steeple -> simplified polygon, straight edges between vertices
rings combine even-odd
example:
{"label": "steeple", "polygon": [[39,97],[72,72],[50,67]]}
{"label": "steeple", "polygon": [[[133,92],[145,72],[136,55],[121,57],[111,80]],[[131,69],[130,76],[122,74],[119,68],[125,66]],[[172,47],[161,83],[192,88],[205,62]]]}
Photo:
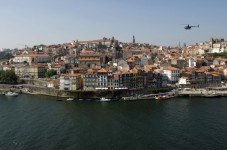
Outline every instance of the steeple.
{"label": "steeple", "polygon": [[133,43],[135,43],[135,36],[133,34]]}

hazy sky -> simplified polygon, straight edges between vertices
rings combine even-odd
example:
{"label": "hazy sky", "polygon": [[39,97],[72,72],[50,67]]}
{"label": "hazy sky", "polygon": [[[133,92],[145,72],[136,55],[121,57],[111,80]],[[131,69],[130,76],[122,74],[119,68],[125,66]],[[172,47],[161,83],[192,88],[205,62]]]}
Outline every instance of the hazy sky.
{"label": "hazy sky", "polygon": [[[179,42],[183,43],[192,44],[202,42],[208,40],[212,37],[217,38],[223,38],[227,39],[227,0],[0,0],[0,48],[21,48],[25,45],[31,46],[41,44],[59,44],[76,40],[89,40],[100,39],[104,37],[110,38],[113,36],[120,41],[125,42],[131,42],[134,34],[137,42],[142,43],[148,43],[157,45],[176,46]],[[200,25],[200,27],[189,30],[185,30],[183,24]]]}

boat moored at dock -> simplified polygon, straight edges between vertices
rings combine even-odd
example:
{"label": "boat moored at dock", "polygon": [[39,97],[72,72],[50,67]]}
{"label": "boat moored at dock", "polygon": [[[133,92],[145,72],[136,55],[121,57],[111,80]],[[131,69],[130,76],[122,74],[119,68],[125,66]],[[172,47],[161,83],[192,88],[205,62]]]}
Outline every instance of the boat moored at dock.
{"label": "boat moored at dock", "polygon": [[99,101],[103,101],[101,102],[107,101],[111,101],[111,99],[103,97],[101,97]]}
{"label": "boat moored at dock", "polygon": [[165,95],[159,95],[155,96],[155,99],[158,100],[164,100],[169,99],[175,97],[173,96],[172,96],[164,94]]}
{"label": "boat moored at dock", "polygon": [[65,100],[69,101],[73,101],[75,99],[71,97],[70,97]]}
{"label": "boat moored at dock", "polygon": [[138,100],[138,97],[130,96],[128,97],[122,97],[121,99],[125,101],[127,101]]}
{"label": "boat moored at dock", "polygon": [[5,96],[14,97],[20,95],[18,93],[9,91],[10,92],[5,93]]}

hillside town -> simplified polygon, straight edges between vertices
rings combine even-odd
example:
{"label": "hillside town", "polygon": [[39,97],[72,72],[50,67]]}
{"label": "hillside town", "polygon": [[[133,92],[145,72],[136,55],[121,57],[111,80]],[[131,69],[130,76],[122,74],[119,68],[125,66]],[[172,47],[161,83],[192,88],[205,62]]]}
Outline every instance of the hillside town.
{"label": "hillside town", "polygon": [[[70,91],[86,91],[107,90],[132,89],[163,88],[167,87],[190,88],[217,87],[223,87],[226,83],[225,81],[227,73],[227,59],[219,57],[213,57],[208,54],[215,53],[222,53],[227,52],[227,42],[223,39],[211,39],[202,43],[197,43],[193,45],[186,46],[186,44],[180,45],[176,47],[159,46],[148,44],[137,44],[134,35],[131,43],[124,43],[119,41],[114,38],[103,38],[99,40],[81,41],[73,41],[69,43],[49,45],[36,45],[31,48],[27,47],[20,50],[1,50],[1,53],[7,54],[8,53],[12,54],[12,57],[5,59],[1,59],[0,65],[0,70],[4,71],[9,70],[14,70],[15,74],[21,79],[25,79],[42,80],[46,82],[46,87],[49,88]],[[48,76],[46,75],[48,71],[52,71],[52,74]]]}

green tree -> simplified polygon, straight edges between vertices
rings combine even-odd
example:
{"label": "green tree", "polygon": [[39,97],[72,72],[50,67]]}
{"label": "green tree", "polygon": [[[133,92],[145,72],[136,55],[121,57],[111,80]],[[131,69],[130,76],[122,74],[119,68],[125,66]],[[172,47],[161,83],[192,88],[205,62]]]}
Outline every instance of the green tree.
{"label": "green tree", "polygon": [[52,77],[52,76],[57,74],[57,72],[55,70],[51,69],[49,71],[48,69],[45,73],[45,77],[48,78]]}
{"label": "green tree", "polygon": [[227,52],[222,52],[224,53],[211,53],[207,54],[208,56],[216,58],[220,57],[223,58],[227,58]]}
{"label": "green tree", "polygon": [[0,60],[3,59],[7,59],[10,60],[8,59],[13,58],[13,55],[11,53],[1,52],[0,53]]}
{"label": "green tree", "polygon": [[4,72],[2,71],[0,71],[0,81],[2,82]]}
{"label": "green tree", "polygon": [[0,82],[3,83],[17,83],[17,80],[18,78],[13,70],[8,70],[4,71],[0,71]]}

